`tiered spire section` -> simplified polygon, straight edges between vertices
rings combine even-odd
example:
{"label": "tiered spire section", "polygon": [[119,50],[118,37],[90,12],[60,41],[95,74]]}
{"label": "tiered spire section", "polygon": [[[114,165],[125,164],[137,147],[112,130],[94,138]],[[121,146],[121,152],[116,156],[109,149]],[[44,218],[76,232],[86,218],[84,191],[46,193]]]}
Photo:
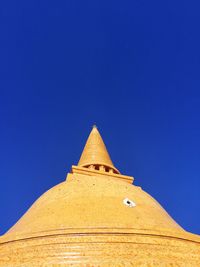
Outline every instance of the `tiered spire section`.
{"label": "tiered spire section", "polygon": [[119,174],[119,172],[114,166],[108,152],[100,134],[96,126],[93,126],[93,128],[89,136],[85,146],[78,164],[78,166],[96,170],[99,170],[107,172]]}

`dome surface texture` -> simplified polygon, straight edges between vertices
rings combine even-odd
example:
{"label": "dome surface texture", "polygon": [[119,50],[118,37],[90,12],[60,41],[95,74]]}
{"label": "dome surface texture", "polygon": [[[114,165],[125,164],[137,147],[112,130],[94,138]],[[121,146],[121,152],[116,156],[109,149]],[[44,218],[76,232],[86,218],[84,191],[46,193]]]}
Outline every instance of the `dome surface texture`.
{"label": "dome surface texture", "polygon": [[72,166],[72,171],[68,174],[65,182],[61,183],[49,190],[40,197],[25,214],[4,236],[0,237],[0,267],[21,267],[50,266],[166,266],[200,266],[200,237],[183,230],[153,198],[139,187],[132,185],[133,177],[122,175],[114,166],[107,151],[104,143],[96,127],[94,127],[89,137],[79,162],[78,166]]}

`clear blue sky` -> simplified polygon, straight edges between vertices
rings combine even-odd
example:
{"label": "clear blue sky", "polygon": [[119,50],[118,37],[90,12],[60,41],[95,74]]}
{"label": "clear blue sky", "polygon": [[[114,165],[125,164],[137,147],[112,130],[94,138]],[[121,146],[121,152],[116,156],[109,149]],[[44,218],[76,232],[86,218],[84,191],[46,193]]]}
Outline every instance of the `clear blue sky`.
{"label": "clear blue sky", "polygon": [[77,1],[8,0],[0,2],[0,215],[0,235],[9,229],[41,194],[54,185],[63,181],[72,164],[77,163],[87,137],[94,122],[98,126],[116,167],[124,174],[135,176],[135,183],[155,197],[179,224],[189,231],[200,234],[200,78],[200,1],[171,0],[167,1],[140,1],[136,0],[120,1],[101,0]]}

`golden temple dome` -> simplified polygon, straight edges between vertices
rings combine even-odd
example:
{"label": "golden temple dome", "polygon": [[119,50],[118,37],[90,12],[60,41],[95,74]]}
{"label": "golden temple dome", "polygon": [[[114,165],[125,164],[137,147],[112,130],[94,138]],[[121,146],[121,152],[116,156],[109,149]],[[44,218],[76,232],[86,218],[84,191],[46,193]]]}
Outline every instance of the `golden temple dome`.
{"label": "golden temple dome", "polygon": [[153,198],[139,187],[132,184],[134,179],[132,177],[120,174],[113,164],[97,128],[93,127],[81,156],[78,166],[73,166],[65,182],[61,183],[49,190],[40,197],[25,214],[5,235],[0,238],[0,267],[14,267],[55,266],[187,266],[200,266],[200,237],[183,230]]}

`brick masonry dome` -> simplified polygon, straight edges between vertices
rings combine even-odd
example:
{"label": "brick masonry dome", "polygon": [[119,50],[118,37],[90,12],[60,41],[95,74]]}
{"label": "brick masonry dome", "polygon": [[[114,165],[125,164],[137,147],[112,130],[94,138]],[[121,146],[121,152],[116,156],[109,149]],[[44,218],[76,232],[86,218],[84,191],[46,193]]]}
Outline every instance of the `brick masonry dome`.
{"label": "brick masonry dome", "polygon": [[68,174],[65,182],[61,183],[49,190],[38,199],[27,212],[5,235],[0,238],[0,267],[11,267],[59,266],[194,266],[200,266],[200,237],[187,232],[181,228],[155,200],[138,186],[132,185],[133,177],[123,175],[114,167],[98,130],[94,127],[89,137],[79,162],[78,166],[72,166],[72,171]]}

